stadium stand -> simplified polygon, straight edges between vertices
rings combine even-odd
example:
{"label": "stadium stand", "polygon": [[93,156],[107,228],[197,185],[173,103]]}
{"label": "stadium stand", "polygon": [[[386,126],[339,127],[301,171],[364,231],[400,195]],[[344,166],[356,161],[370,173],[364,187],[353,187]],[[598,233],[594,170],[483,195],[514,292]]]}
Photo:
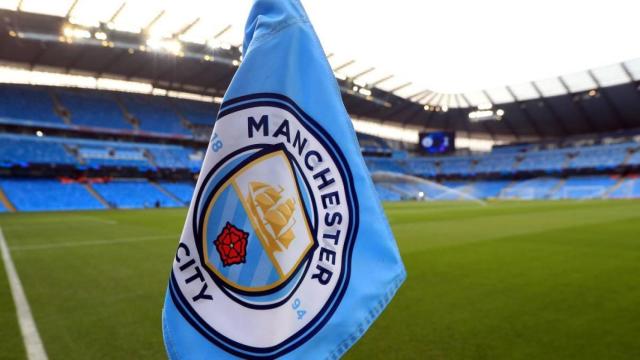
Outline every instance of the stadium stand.
{"label": "stadium stand", "polygon": [[192,134],[188,129],[184,127],[179,116],[166,100],[161,98],[156,99],[152,96],[130,95],[120,97],[125,107],[130,114],[134,116],[139,123],[139,129],[144,131],[176,135],[191,136]]}
{"label": "stadium stand", "polygon": [[76,160],[64,147],[62,142],[58,141],[54,138],[40,138],[35,136],[31,136],[8,134],[0,134],[0,164],[5,167],[16,165],[27,166],[30,164],[43,164],[64,165],[77,164]]}
{"label": "stadium stand", "polygon": [[534,179],[526,180],[515,183],[510,186],[506,187],[501,191],[500,196],[502,198],[513,198],[529,200],[547,199],[555,188],[561,184],[562,179],[552,178],[536,178]]}
{"label": "stadium stand", "polygon": [[438,169],[437,164],[435,160],[419,158],[410,158],[405,161],[406,167],[408,173],[416,176],[429,177],[435,177],[438,173]]}
{"label": "stadium stand", "polygon": [[[63,184],[50,176],[39,180],[23,177],[3,177],[2,184],[7,197],[19,211],[91,209],[103,208],[107,205],[118,208],[182,206],[190,201],[194,187],[190,177],[200,169],[204,153],[204,142],[209,136],[219,105],[212,103],[147,95],[57,88],[4,85],[0,87],[0,124],[29,124],[29,130],[0,133],[0,166],[11,172],[18,168],[27,171],[33,166],[50,169],[73,167],[77,171],[116,171],[113,176],[121,179],[88,187],[78,184]],[[640,165],[640,144],[628,138],[613,141],[595,138],[581,143],[547,143],[500,146],[485,154],[464,153],[451,156],[418,156],[396,144],[372,135],[356,133],[370,173],[386,172],[431,179],[431,182],[399,181],[376,183],[376,188],[382,200],[393,201],[409,199],[442,200],[456,200],[466,197],[481,199],[558,199],[625,198],[640,197],[640,184],[635,175]],[[33,135],[35,124],[56,127],[55,131]],[[150,171],[159,175],[158,183],[140,179]],[[180,176],[165,181],[161,175],[181,172]],[[164,135],[188,137],[169,141]],[[47,186],[53,188],[47,196],[41,194]],[[137,136],[149,137],[143,142],[138,141]],[[91,136],[77,135],[88,130]],[[13,210],[2,206],[1,211]],[[445,179],[444,186],[436,185]]]}
{"label": "stadium stand", "polygon": [[180,113],[191,123],[195,125],[211,127],[217,114],[219,108],[216,104],[212,104],[189,100],[179,99],[181,100],[174,100],[174,103]]}
{"label": "stadium stand", "polygon": [[516,172],[514,167],[517,160],[515,154],[496,154],[492,153],[486,156],[478,157],[478,162],[475,168],[475,172],[481,174],[488,174],[493,173],[508,174]]}
{"label": "stadium stand", "polygon": [[374,185],[378,194],[378,195],[382,201],[395,201],[402,200],[402,197],[400,193],[396,191],[391,190],[389,187],[393,185],[389,184],[381,183],[378,183]]}
{"label": "stadium stand", "polygon": [[94,91],[84,91],[80,92],[64,91],[58,91],[56,94],[61,103],[69,112],[72,124],[83,126],[97,127],[113,129],[121,129],[132,130],[133,126],[126,120],[122,111],[111,94]]}
{"label": "stadium stand", "polygon": [[442,160],[440,166],[440,173],[444,175],[449,175],[456,174],[464,176],[472,175],[473,159],[470,157],[449,157]]}
{"label": "stadium stand", "polygon": [[2,85],[0,88],[0,118],[4,118],[5,122],[23,124],[45,124],[61,126],[66,125],[63,119],[56,114],[53,100],[48,92],[44,88],[10,85]]}
{"label": "stadium stand", "polygon": [[582,176],[580,177],[571,177],[567,179],[563,183],[551,196],[552,199],[583,199],[602,198],[606,195],[608,190],[617,183],[617,179],[609,176]]}
{"label": "stadium stand", "polygon": [[482,181],[470,182],[460,187],[457,187],[457,190],[461,191],[471,196],[481,199],[497,198],[501,194],[502,190],[510,184],[510,181],[506,180],[497,180],[495,181]]}
{"label": "stadium stand", "polygon": [[179,146],[166,145],[162,146],[148,146],[147,149],[157,166],[161,168],[174,169],[190,169],[194,171],[198,171],[202,163],[203,155],[201,152],[197,152]]}
{"label": "stadium stand", "polygon": [[145,157],[143,150],[132,145],[106,144],[83,144],[75,146],[70,144],[70,148],[75,148],[82,163],[95,167],[108,166],[149,168],[152,166]]}
{"label": "stadium stand", "polygon": [[578,148],[576,149],[577,154],[571,161],[568,166],[569,168],[578,169],[585,168],[608,169],[612,169],[622,164],[627,156],[630,148],[634,145],[631,143],[623,143],[625,144],[620,144],[605,146],[597,146]]}
{"label": "stadium stand", "polygon": [[564,167],[568,158],[569,150],[563,149],[557,150],[547,150],[527,153],[522,161],[518,166],[517,169],[523,171],[543,171],[549,173],[560,172]]}
{"label": "stadium stand", "polygon": [[637,149],[627,160],[626,164],[636,166],[640,165],[640,149]]}
{"label": "stadium stand", "polygon": [[371,135],[363,133],[357,132],[356,135],[362,152],[366,154],[391,154],[392,150],[388,143],[382,139],[378,137]]}
{"label": "stadium stand", "polygon": [[156,187],[154,186],[145,179],[136,179],[134,180],[116,180],[105,183],[97,183],[92,186],[99,195],[107,201],[112,208],[141,208],[164,207],[177,207],[182,205],[166,195]]}
{"label": "stadium stand", "polygon": [[160,182],[160,186],[161,186],[180,200],[186,204],[190,203],[194,190],[195,185],[190,182]]}
{"label": "stadium stand", "polygon": [[632,178],[624,179],[614,190],[609,193],[608,197],[613,199],[632,198],[640,198],[640,178]]}
{"label": "stadium stand", "polygon": [[393,159],[389,158],[372,158],[366,158],[366,163],[370,172],[381,171],[400,173],[405,173],[406,171],[399,162]]}
{"label": "stadium stand", "polygon": [[4,179],[0,180],[0,186],[16,209],[20,211],[47,211],[70,210],[98,209],[102,209],[105,207],[85,189],[81,184],[73,183],[63,183],[58,180],[48,179]]}

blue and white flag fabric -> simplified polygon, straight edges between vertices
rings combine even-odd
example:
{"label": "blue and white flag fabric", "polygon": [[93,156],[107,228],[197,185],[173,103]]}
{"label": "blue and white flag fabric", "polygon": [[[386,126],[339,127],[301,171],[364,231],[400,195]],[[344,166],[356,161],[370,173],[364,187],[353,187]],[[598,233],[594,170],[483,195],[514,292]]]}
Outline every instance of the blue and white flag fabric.
{"label": "blue and white flag fabric", "polygon": [[399,252],[362,157],[352,124],[343,104],[334,75],[306,14],[298,0],[255,0],[246,27],[242,62],[227,91],[220,109],[173,263],[163,313],[163,335],[170,359],[270,358],[311,359],[339,358],[360,338],[392,298],[406,276]]}

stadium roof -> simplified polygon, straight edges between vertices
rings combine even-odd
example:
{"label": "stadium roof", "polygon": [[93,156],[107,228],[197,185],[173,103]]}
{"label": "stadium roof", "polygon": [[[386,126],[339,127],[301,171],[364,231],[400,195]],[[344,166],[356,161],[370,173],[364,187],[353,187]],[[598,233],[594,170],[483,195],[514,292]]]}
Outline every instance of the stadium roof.
{"label": "stadium roof", "polygon": [[[552,13],[543,8],[551,3],[544,1],[517,9],[497,2],[454,2],[457,6],[466,5],[468,11],[454,13],[454,5],[433,4],[428,10],[420,2],[401,0],[390,7],[374,2],[304,2],[327,50],[329,59],[340,82],[347,107],[352,115],[420,129],[434,128],[467,132],[471,137],[514,138],[518,140],[564,136],[582,133],[612,131],[640,126],[637,111],[640,59],[615,63],[640,54],[633,38],[635,21],[627,21],[629,3],[608,2],[605,8],[588,1],[579,3],[579,17],[576,5],[556,4]],[[1,12],[6,31],[0,38],[0,61],[27,65],[29,69],[55,69],[92,76],[145,81],[148,88],[201,93],[211,96],[221,96],[241,59],[240,45],[243,25],[251,1],[226,1],[184,0],[180,1],[0,0],[0,8],[13,10]],[[564,16],[563,28],[592,24],[597,11],[601,25],[596,32],[557,29],[557,21]],[[529,82],[537,76],[572,70],[569,65],[585,67],[604,62],[614,64]],[[551,19],[538,28],[539,39],[521,29],[531,25],[527,17],[539,18],[544,15]],[[515,73],[519,84],[469,92],[478,83],[506,83]],[[560,52],[551,30],[558,31],[566,50]],[[496,36],[478,45],[478,33],[486,35],[488,31]],[[552,57],[541,44],[547,41],[556,51]],[[495,63],[505,71],[477,68]],[[444,86],[442,80],[447,75],[455,86]],[[505,66],[504,62],[519,59],[517,66]],[[524,63],[527,59],[539,62],[546,66]],[[522,10],[528,10],[528,17],[516,16]],[[467,34],[469,41],[461,41],[460,32]],[[433,91],[438,87],[459,92]],[[586,46],[584,37],[597,44]],[[514,19],[524,22],[524,26],[516,26]],[[450,65],[432,66],[446,60]],[[484,16],[488,14],[500,15],[500,19]],[[602,32],[607,37],[616,41],[603,41]],[[511,37],[512,33],[523,35],[521,39]],[[457,54],[453,48],[466,49]],[[566,33],[576,35],[567,40]],[[442,21],[451,21],[447,28]]]}
{"label": "stadium roof", "polygon": [[[556,1],[550,0],[507,2],[496,0],[481,1],[463,0],[443,2],[425,2],[409,0],[395,0],[392,7],[386,2],[324,0],[304,2],[338,75],[355,79],[364,84],[373,84],[404,97],[434,92],[436,96],[420,98],[420,102],[434,105],[459,106],[453,96],[464,94],[473,103],[486,102],[481,88],[493,93],[496,99],[509,99],[503,86],[524,83],[524,90],[517,93],[521,100],[537,96],[527,84],[532,80],[544,79],[609,65],[640,56],[640,49],[636,45],[636,15],[640,10],[640,3],[622,0],[602,1]],[[71,23],[93,27],[105,22],[113,29],[137,33],[143,31],[152,38],[159,39],[178,35],[180,40],[223,47],[242,44],[244,22],[252,1],[229,0],[212,2],[207,0],[155,1],[131,0],[0,0],[0,8],[68,17]],[[571,88],[595,87],[583,72],[567,76],[567,82]],[[600,72],[608,84],[629,81],[621,72],[607,69]],[[563,91],[559,85],[548,92],[555,95]],[[547,86],[540,86],[546,96]]]}

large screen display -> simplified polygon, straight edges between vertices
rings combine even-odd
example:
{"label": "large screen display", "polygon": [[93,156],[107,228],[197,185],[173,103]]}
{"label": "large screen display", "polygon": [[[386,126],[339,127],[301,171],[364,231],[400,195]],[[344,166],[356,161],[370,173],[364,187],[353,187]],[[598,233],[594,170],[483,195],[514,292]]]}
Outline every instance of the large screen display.
{"label": "large screen display", "polygon": [[451,132],[431,132],[427,133],[420,133],[420,141],[419,145],[422,150],[430,154],[440,154],[447,153],[451,152],[455,150],[455,133]]}

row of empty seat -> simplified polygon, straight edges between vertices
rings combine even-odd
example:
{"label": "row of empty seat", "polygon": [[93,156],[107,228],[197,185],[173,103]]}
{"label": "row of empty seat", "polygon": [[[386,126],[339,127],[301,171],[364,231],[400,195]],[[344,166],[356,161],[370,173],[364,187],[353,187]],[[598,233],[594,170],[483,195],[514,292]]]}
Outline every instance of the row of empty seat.
{"label": "row of empty seat", "polygon": [[6,167],[17,165],[24,166],[31,164],[67,165],[79,167],[132,167],[144,169],[158,168],[175,169],[188,169],[194,171],[199,171],[205,151],[176,145],[134,143],[55,137],[40,137],[28,135],[0,134],[0,165]]}
{"label": "row of empty seat", "polygon": [[[134,208],[175,207],[184,206],[189,203],[195,185],[188,182],[170,182],[152,183],[145,179],[114,180],[102,183],[94,183],[89,185],[72,182],[64,182],[57,179],[42,179],[8,178],[0,180],[0,188],[4,193],[9,202],[19,211],[49,211],[72,210],[90,210],[110,208]],[[6,211],[6,207],[0,201],[0,211]]]}
{"label": "row of empty seat", "polygon": [[559,173],[567,169],[577,170],[590,169],[605,171],[624,165],[640,166],[640,144],[633,142],[626,142],[619,144],[549,150],[530,151],[523,153],[510,153],[500,152],[483,155],[457,156],[440,157],[436,158],[418,157],[403,159],[368,157],[366,161],[371,172],[380,171],[386,171],[410,174],[423,177],[433,177],[439,175],[449,176],[454,175],[470,177],[480,174],[500,174],[507,175],[519,172],[544,172],[550,174]]}
{"label": "row of empty seat", "polygon": [[447,200],[478,199],[489,199],[493,198],[504,199],[532,200],[587,199],[618,198],[640,198],[640,178],[636,177],[623,178],[608,176],[574,176],[566,178],[543,177],[517,181],[503,180],[451,181],[440,184],[428,181],[399,181],[391,182],[387,181],[376,183],[376,188],[381,199],[388,201],[394,201],[406,199]]}
{"label": "row of empty seat", "polygon": [[200,102],[149,95],[118,93],[90,90],[81,90],[12,85],[0,85],[0,120],[11,123],[63,127],[85,127],[130,132],[134,131],[173,135],[193,136],[194,132],[199,132],[198,128],[204,126],[210,130],[218,110],[218,105],[214,103]]}

